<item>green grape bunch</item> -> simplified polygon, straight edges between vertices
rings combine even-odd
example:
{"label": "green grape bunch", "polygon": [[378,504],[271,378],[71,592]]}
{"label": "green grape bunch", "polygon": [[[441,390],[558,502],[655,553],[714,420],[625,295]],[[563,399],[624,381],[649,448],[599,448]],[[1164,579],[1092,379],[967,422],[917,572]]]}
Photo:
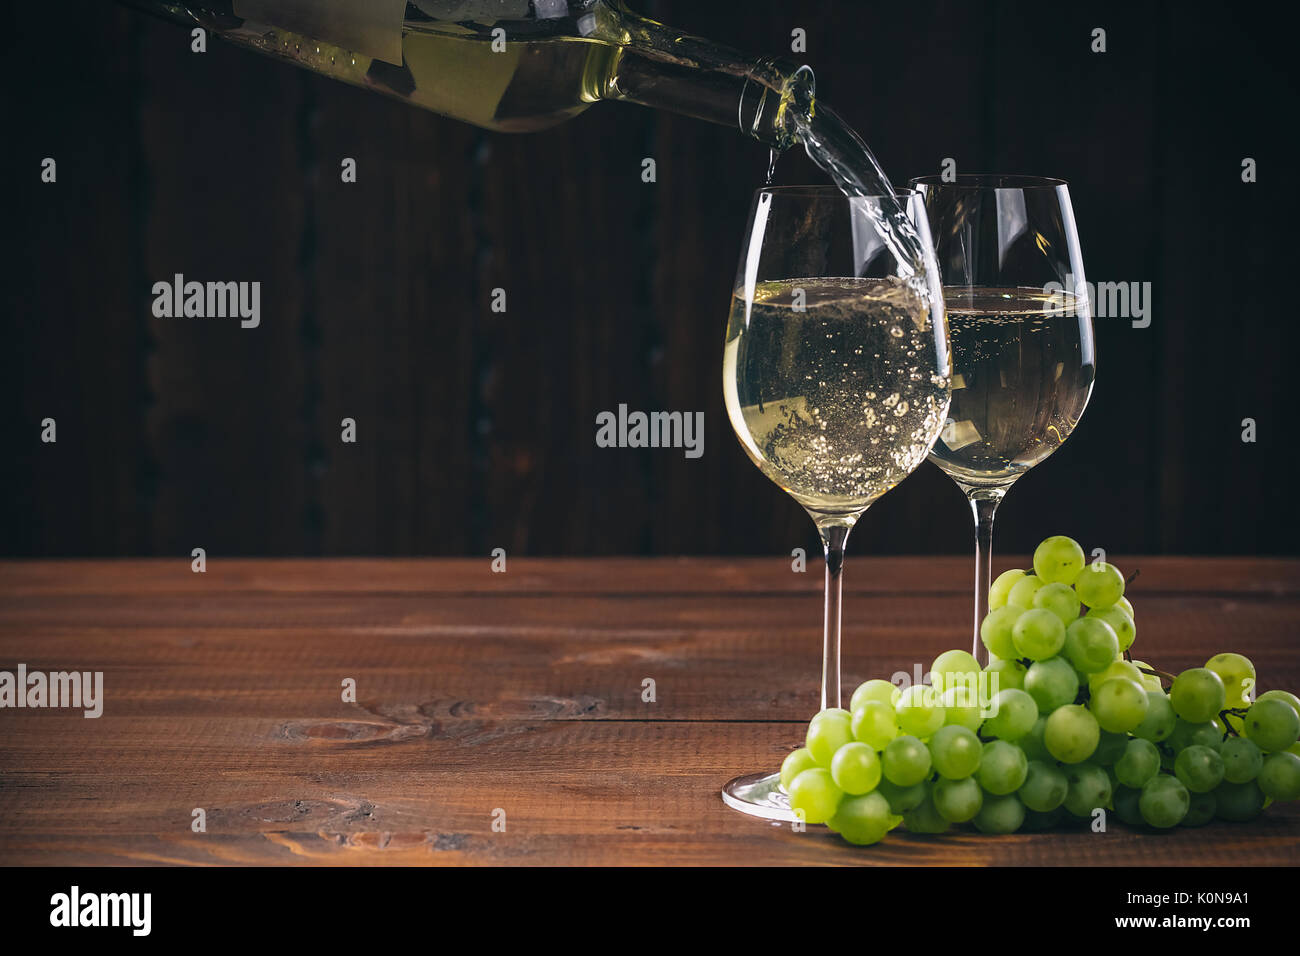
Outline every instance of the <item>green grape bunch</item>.
{"label": "green grape bunch", "polygon": [[[824,824],[852,845],[876,844],[898,826],[919,834],[937,834],[968,824],[984,835],[1040,830],[1074,821],[1088,822],[1100,808],[1127,824],[1158,830],[1251,820],[1274,801],[1300,800],[1300,697],[1279,688],[1256,695],[1256,670],[1251,660],[1236,652],[1217,653],[1202,666],[1169,675],[1131,657],[1136,631],[1134,607],[1125,595],[1126,580],[1117,567],[1103,561],[1087,562],[1079,542],[1057,534],[1038,544],[1031,569],[1009,569],[993,580],[979,634],[991,657],[984,668],[965,650],[940,653],[930,668],[930,683],[901,688],[883,679],[866,680],[853,694],[848,709],[826,709],[811,718],[803,746],[786,756],[779,779],[792,809],[807,824]],[[987,689],[986,699],[973,700],[966,692]]]}

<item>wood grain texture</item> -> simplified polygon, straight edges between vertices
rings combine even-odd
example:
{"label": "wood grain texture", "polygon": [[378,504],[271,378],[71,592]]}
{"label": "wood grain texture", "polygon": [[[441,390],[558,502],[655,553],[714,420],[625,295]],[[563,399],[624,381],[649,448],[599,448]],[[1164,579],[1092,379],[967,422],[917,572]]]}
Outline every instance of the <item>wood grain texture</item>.
{"label": "wood grain texture", "polygon": [[[199,576],[183,561],[0,562],[0,668],[103,670],[106,713],[95,721],[54,710],[0,711],[0,862],[20,864],[593,864],[1294,865],[1300,861],[1300,807],[1275,806],[1256,822],[1155,836],[1114,824],[1107,833],[1066,832],[993,838],[962,831],[934,839],[898,833],[877,847],[854,850],[819,828],[802,835],[724,808],[717,790],[732,775],[778,765],[817,702],[820,565],[796,575],[784,559],[512,560],[505,574],[492,574],[486,560],[229,561],[218,558]],[[1250,654],[1260,669],[1262,688],[1300,686],[1300,668],[1290,636],[1300,628],[1300,561],[1139,558],[1125,564],[1144,569],[1132,586],[1142,657],[1176,671],[1226,648]],[[864,559],[849,562],[845,643],[846,684],[926,664],[942,648],[964,645],[969,566],[963,559]],[[338,687],[345,676],[357,680],[358,703],[341,703]],[[194,807],[207,810],[207,834],[189,831]],[[644,677],[656,680],[657,702],[639,698]],[[490,829],[495,808],[506,810],[506,833]]]}

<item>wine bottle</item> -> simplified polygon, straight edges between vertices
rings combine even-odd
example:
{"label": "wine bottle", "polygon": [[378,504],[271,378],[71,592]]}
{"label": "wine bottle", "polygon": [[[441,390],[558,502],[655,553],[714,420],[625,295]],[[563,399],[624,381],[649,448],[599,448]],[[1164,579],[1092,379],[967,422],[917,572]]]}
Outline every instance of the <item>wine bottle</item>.
{"label": "wine bottle", "polygon": [[808,116],[814,95],[811,70],[774,59],[752,59],[702,39],[686,35],[632,13],[620,0],[211,0],[189,3],[127,0],[131,4],[207,30],[233,43],[487,129],[508,132],[536,131],[562,122],[601,100],[627,101],[732,126],[778,150],[790,146],[797,136],[792,110]]}

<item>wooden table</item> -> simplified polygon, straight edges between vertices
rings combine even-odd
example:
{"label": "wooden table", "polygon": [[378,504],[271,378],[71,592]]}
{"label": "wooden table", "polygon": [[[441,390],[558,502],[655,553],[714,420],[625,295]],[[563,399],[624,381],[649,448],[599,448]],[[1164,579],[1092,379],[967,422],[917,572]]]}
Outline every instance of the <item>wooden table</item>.
{"label": "wooden table", "polygon": [[[0,669],[103,671],[106,703],[99,720],[60,710],[0,710],[0,864],[826,864],[1295,864],[1300,862],[1300,804],[1274,806],[1255,822],[1151,836],[1114,822],[1107,833],[1064,832],[991,838],[964,831],[934,839],[896,832],[879,846],[853,849],[819,827],[802,834],[725,809],[718,788],[733,774],[778,766],[818,703],[821,563],[794,574],[787,559],[510,559],[506,573],[493,573],[488,560],[225,560],[214,556],[202,575],[180,560],[0,562]],[[1119,558],[1124,570],[1141,569],[1129,592],[1138,610],[1138,656],[1171,671],[1198,664],[1219,650],[1241,650],[1259,666],[1262,687],[1300,688],[1300,560]],[[967,642],[969,558],[852,559],[847,567],[845,684],[926,665],[938,651]],[[347,678],[356,680],[356,703],[340,699]],[[194,809],[206,813],[206,832],[191,831]],[[642,700],[646,678],[654,680],[655,701]]]}

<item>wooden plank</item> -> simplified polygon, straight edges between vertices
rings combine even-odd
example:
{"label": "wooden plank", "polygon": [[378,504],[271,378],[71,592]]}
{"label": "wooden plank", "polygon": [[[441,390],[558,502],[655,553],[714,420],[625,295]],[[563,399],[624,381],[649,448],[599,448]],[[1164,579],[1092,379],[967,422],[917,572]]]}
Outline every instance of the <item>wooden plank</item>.
{"label": "wooden plank", "polygon": [[[820,667],[820,602],[815,596],[639,598],[444,597],[428,601],[382,596],[293,600],[274,595],[228,595],[140,600],[60,598],[58,610],[42,606],[46,599],[8,599],[0,613],[0,660],[45,670],[102,670],[114,690],[114,706],[127,714],[268,714],[329,705],[343,676],[358,679],[362,706],[382,720],[404,715],[559,717],[567,719],[752,719],[802,721],[815,709]],[[1289,646],[1275,636],[1300,628],[1300,612],[1292,602],[1184,598],[1150,600],[1140,625],[1136,655],[1168,671],[1198,665],[1223,649],[1246,653],[1259,667],[1262,690],[1300,685]],[[869,677],[925,672],[938,652],[965,644],[963,600],[931,596],[924,600],[880,598],[846,603],[844,642],[845,692]],[[641,702],[642,680],[654,677],[660,699],[653,708]],[[222,669],[236,664],[248,673],[229,679]],[[228,692],[211,693],[228,679]]]}
{"label": "wooden plank", "polygon": [[[504,864],[573,864],[1169,865],[1235,866],[1248,857],[1254,865],[1293,864],[1300,858],[1300,815],[1295,804],[1275,807],[1255,823],[1148,836],[1115,824],[1103,834],[1074,830],[993,839],[962,831],[936,838],[899,834],[874,848],[853,849],[818,827],[801,833],[733,813],[716,796],[721,783],[737,772],[775,763],[788,745],[789,730],[765,724],[599,723],[486,724],[456,738],[413,737],[364,745],[335,739],[290,741],[267,747],[243,721],[218,724],[224,737],[248,737],[250,746],[199,752],[189,739],[160,744],[156,720],[149,720],[121,745],[38,770],[7,771],[0,807],[7,822],[0,831],[0,855],[9,863]],[[118,767],[147,763],[156,769],[144,775],[116,771],[112,790],[103,787],[102,763],[109,759]],[[208,834],[189,831],[192,808],[206,808]],[[491,832],[492,812],[506,810],[506,833]],[[79,742],[88,737],[81,724],[66,729]],[[29,798],[33,786],[43,794],[39,805]]]}
{"label": "wooden plank", "polygon": [[[809,558],[805,573],[793,572],[790,557],[631,558],[609,557],[596,562],[579,558],[508,558],[505,573],[493,573],[491,557],[432,559],[331,559],[329,575],[321,575],[319,562],[311,559],[247,559],[210,555],[205,574],[196,576],[187,557],[164,559],[0,561],[0,589],[5,596],[122,594],[127,595],[203,594],[215,591],[300,593],[535,594],[570,596],[594,594],[791,593],[821,595],[823,570],[820,558]],[[1141,601],[1145,595],[1192,593],[1283,597],[1300,592],[1300,560],[1280,558],[1214,558],[1110,555],[1129,574],[1139,572],[1128,588],[1142,616]],[[844,578],[844,591],[853,594],[968,594],[974,559],[951,556],[862,557],[850,551]],[[1032,565],[1028,555],[996,557],[995,570]]]}

